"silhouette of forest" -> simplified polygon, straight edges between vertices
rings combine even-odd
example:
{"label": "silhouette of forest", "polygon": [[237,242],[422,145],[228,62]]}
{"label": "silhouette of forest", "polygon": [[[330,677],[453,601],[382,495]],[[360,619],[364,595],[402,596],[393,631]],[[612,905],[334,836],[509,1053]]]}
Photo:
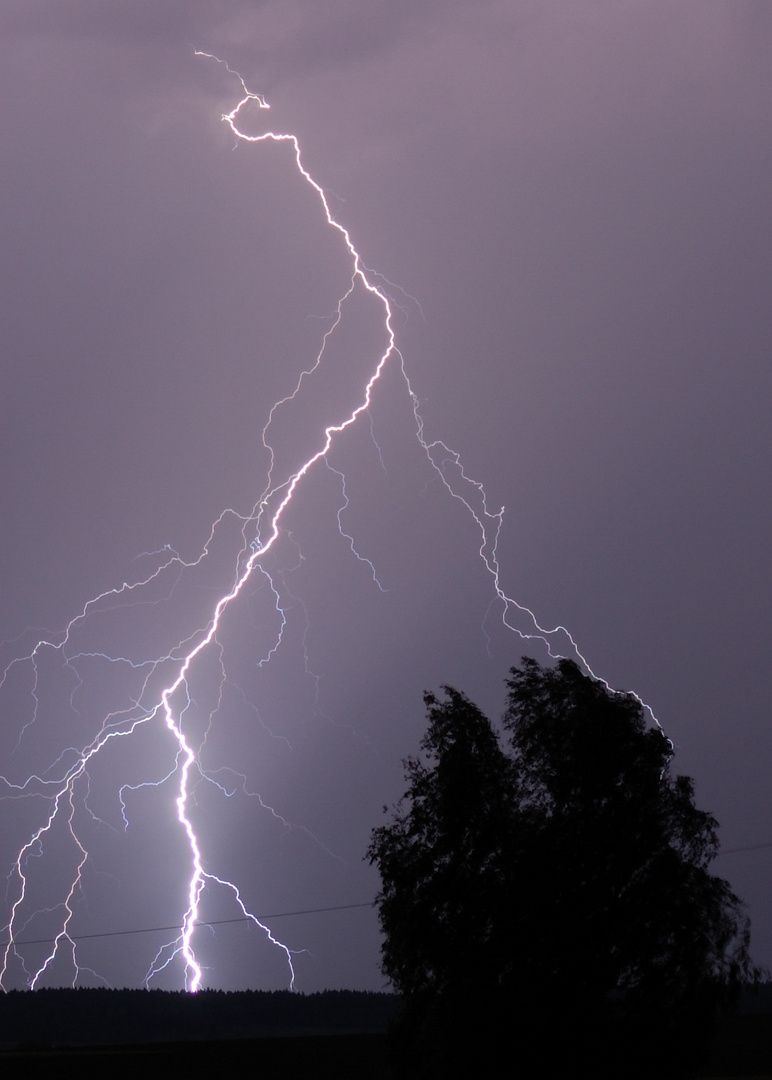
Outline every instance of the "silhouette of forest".
{"label": "silhouette of forest", "polygon": [[[35,1075],[78,1078],[103,1077],[111,1067],[144,1067],[148,1069],[243,1069],[246,1060],[251,1072],[265,1079],[301,1075],[320,1080],[396,1080],[404,1074],[391,1056],[385,1031],[400,1006],[396,994],[332,991],[308,995],[286,992],[224,992],[203,990],[196,994],[149,990],[45,989],[34,991],[13,991],[0,996],[0,1067],[5,1078]],[[723,1020],[700,1075],[714,1077],[772,1076],[772,983],[745,991],[739,1015]],[[484,1039],[479,1038],[478,1074],[483,1078],[497,1069]],[[531,1069],[521,1061],[517,1076],[546,1076],[537,1060]],[[556,1011],[551,1025],[554,1038],[562,1037]]]}

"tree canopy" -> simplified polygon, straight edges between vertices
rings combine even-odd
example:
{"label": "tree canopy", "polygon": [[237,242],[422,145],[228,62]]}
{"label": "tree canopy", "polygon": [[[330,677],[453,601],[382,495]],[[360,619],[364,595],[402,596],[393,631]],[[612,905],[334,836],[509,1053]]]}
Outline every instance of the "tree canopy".
{"label": "tree canopy", "polygon": [[540,1045],[540,1054],[558,1060],[562,1049],[616,1069],[624,1046],[627,1069],[666,1075],[665,1059],[678,1066],[693,1053],[719,1013],[731,1005],[743,981],[755,973],[749,958],[749,924],[742,905],[726,882],[708,872],[718,848],[716,819],[695,806],[692,780],[671,774],[672,744],[657,726],[650,725],[636,696],[616,693],[565,659],[547,668],[525,657],[510,673],[501,739],[481,711],[459,691],[446,686],[444,699],[426,694],[428,729],[421,744],[423,755],[405,760],[408,790],[387,824],[374,830],[367,856],[380,872],[379,914],[384,935],[382,968],[406,1002],[404,1025],[430,1053],[424,1069],[465,1074],[468,1048],[483,1041]]}

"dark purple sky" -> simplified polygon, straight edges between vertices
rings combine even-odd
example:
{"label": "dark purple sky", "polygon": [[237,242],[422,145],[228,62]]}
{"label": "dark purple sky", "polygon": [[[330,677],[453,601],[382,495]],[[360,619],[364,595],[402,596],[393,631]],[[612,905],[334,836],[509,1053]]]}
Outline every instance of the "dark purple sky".
{"label": "dark purple sky", "polygon": [[[394,327],[429,440],[443,439],[506,514],[498,545],[502,588],[547,626],[567,625],[595,673],[648,701],[676,746],[675,770],[695,776],[698,804],[718,816],[725,852],[714,866],[750,904],[755,959],[772,966],[771,849],[731,850],[772,841],[769,714],[770,460],[772,8],[761,2],[351,0],[38,2],[0,3],[3,235],[2,669],[46,638],[54,644],[91,598],[149,576],[173,551],[194,562],[225,508],[247,516],[265,488],[269,460],[260,435],[271,409],[312,362],[351,272],[345,250],[284,144],[238,145],[220,118],[240,97],[239,81],[193,49],[219,54],[272,104],[244,122],[295,133],[332,209],[395,303]],[[286,617],[281,646],[266,665],[281,619],[269,580],[257,569],[190,678],[182,727],[201,752],[189,799],[207,871],[237,883],[251,911],[266,915],[370,901],[378,880],[362,860],[371,830],[403,790],[401,758],[416,751],[425,724],[420,692],[451,682],[497,717],[508,669],[525,651],[544,661],[546,649],[505,630],[472,518],[444,488],[419,447],[405,382],[395,357],[374,389],[372,407],[300,484],[266,564]],[[65,645],[9,666],[1,693],[3,922],[21,892],[14,856],[48,818],[55,783],[100,730],[151,708],[174,665],[150,666],[206,623],[218,598],[232,586],[241,526],[228,514],[197,569],[169,566],[151,586],[93,606]],[[72,936],[147,931],[78,941],[79,984],[141,985],[156,953],[185,911],[189,856],[174,811],[176,746],[159,717],[104,746],[26,862],[27,894],[14,916],[20,942],[57,934],[82,845],[89,851],[72,898]],[[276,475],[288,475],[318,448],[321,429],[355,407],[384,345],[381,307],[363,294],[353,297],[323,365],[275,420]],[[267,920],[295,956],[298,988],[379,988],[377,916],[367,908]],[[251,925],[234,922],[195,937],[206,986],[286,987],[284,955]],[[26,985],[52,947],[26,944],[7,962],[6,986]],[[210,882],[201,901],[203,919],[236,919],[232,892]],[[72,982],[72,951],[63,945],[38,985]],[[178,988],[186,979],[178,957],[151,984]]]}

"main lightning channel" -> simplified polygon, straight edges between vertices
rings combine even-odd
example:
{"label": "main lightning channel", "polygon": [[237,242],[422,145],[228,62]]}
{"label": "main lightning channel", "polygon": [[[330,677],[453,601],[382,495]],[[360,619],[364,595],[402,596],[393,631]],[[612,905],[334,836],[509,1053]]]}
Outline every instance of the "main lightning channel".
{"label": "main lightning channel", "polygon": [[[460,502],[473,519],[480,535],[479,554],[492,580],[496,596],[501,603],[503,625],[524,640],[541,640],[551,658],[557,659],[564,655],[555,643],[561,637],[589,675],[613,692],[613,688],[592,669],[569,630],[560,624],[550,628],[541,625],[533,610],[507,594],[501,584],[501,573],[497,551],[505,508],[489,511],[484,485],[466,474],[459,454],[441,440],[427,440],[419,400],[410,383],[403,356],[397,347],[393,327],[393,309],[388,294],[373,280],[378,278],[391,285],[382,275],[366,266],[347,229],[333,217],[325,192],[303,166],[299,141],[295,135],[271,132],[251,136],[240,129],[237,119],[242,110],[252,102],[262,109],[271,108],[264,97],[249,90],[242,76],[215,55],[196,50],[195,55],[214,60],[239,80],[244,93],[234,108],[222,117],[238,141],[253,143],[268,141],[289,141],[293,147],[298,171],[319,196],[328,224],[340,233],[353,261],[352,286],[339,302],[334,323],[325,336],[325,341],[314,366],[302,374],[293,393],[274,406],[263,433],[263,444],[275,409],[294,397],[304,376],[314,370],[321,360],[325,343],[340,322],[342,305],[357,280],[382,303],[389,344],[366,388],[366,400],[342,426],[327,429],[328,439],[324,449],[307,462],[291,482],[292,489],[314,463],[326,455],[331,442],[330,433],[335,434],[347,427],[369,406],[371,391],[385,364],[394,353],[398,358],[414,415],[417,438],[428,460],[452,498]],[[511,621],[513,611],[525,616],[533,630],[525,631]],[[632,696],[646,709],[659,727],[659,722],[649,706],[633,692]],[[274,492],[266,492],[264,500]]]}
{"label": "main lightning channel", "polygon": [[[479,536],[479,556],[490,577],[504,626],[524,640],[539,639],[554,659],[569,651],[592,677],[597,678],[565,626],[543,627],[531,609],[507,595],[502,585],[497,549],[505,511],[490,509],[484,486],[466,473],[459,454],[442,441],[430,439],[396,339],[393,308],[384,277],[366,266],[347,229],[333,216],[325,191],[305,167],[297,135],[281,132],[246,133],[239,120],[249,105],[268,111],[268,101],[249,90],[242,76],[217,56],[197,50],[194,55],[216,62],[241,83],[242,96],[233,108],[221,116],[238,142],[289,144],[298,173],[317,196],[327,225],[339,235],[350,262],[350,276],[313,363],[301,372],[292,391],[271,407],[261,438],[270,459],[265,487],[248,516],[226,509],[215,522],[198,559],[186,563],[171,547],[162,550],[158,567],[139,581],[106,591],[86,603],[57,640],[40,640],[26,656],[11,662],[0,677],[0,690],[18,662],[29,661],[35,674],[33,718],[22,729],[19,742],[37,717],[37,676],[39,660],[47,649],[61,654],[69,666],[75,658],[65,652],[76,630],[92,613],[154,584],[167,569],[181,572],[199,565],[208,553],[218,529],[233,515],[241,522],[243,543],[229,590],[218,598],[207,622],[160,658],[131,666],[147,669],[133,707],[106,715],[96,736],[84,749],[64,751],[48,772],[17,785],[0,776],[0,795],[48,798],[49,814],[16,854],[9,880],[16,883],[0,971],[1,988],[12,960],[18,960],[34,989],[48,972],[61,947],[69,950],[78,980],[75,938],[69,930],[89,855],[75,826],[75,793],[78,785],[88,783],[88,765],[112,740],[127,738],[153,721],[160,719],[176,746],[176,763],[163,780],[177,773],[176,816],[188,847],[190,871],[186,889],[186,908],[177,937],[159,949],[148,968],[147,982],[181,956],[186,988],[194,993],[201,986],[205,974],[194,948],[195,929],[201,924],[201,898],[208,884],[228,890],[242,914],[260,928],[269,942],[285,954],[291,988],[295,983],[293,952],[249,911],[237,885],[208,869],[190,812],[192,775],[206,776],[194,746],[183,730],[182,715],[190,703],[189,680],[196,661],[214,644],[227,610],[244,590],[256,569],[267,577],[282,620],[276,642],[261,664],[268,662],[280,643],[285,621],[276,587],[263,563],[280,536],[282,519],[303,480],[323,460],[326,464],[334,440],[368,412],[376,386],[388,364],[397,363],[412,407],[417,442],[450,496],[471,516]],[[357,289],[363,289],[380,304],[385,343],[362,387],[357,404],[342,421],[325,426],[318,448],[293,472],[277,480],[271,428],[278,409],[296,399],[303,384],[322,363],[329,343],[342,321],[345,303]],[[34,916],[22,920],[22,911],[27,900],[29,859],[42,854],[43,844],[61,820],[77,853],[74,873],[60,907],[64,914],[50,952],[34,972],[28,972],[17,950],[17,939]],[[155,674],[173,664],[174,674],[149,705],[141,704]],[[352,539],[343,529],[338,511],[339,530],[358,559],[368,564],[380,589],[374,565],[358,554]],[[334,469],[341,481],[345,508],[348,504],[344,475]],[[132,663],[127,658],[103,656],[106,661]],[[155,780],[124,788],[154,785]],[[122,818],[126,820],[121,793]]]}

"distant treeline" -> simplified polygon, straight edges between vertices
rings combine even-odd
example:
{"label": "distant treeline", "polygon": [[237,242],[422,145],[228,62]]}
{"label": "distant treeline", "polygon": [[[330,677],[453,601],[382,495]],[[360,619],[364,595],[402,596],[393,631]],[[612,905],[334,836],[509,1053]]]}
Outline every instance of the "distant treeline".
{"label": "distant treeline", "polygon": [[[311,1034],[385,1032],[399,1011],[400,1000],[395,994],[351,991],[329,991],[307,995],[287,991],[265,992],[258,991],[230,992],[203,990],[195,994],[155,990],[43,989],[34,991],[11,991],[0,995],[0,1049],[72,1046],[145,1044],[174,1042],[232,1040]],[[739,1012],[772,1015],[772,982],[767,982],[744,991]]]}
{"label": "distant treeline", "polygon": [[33,991],[12,991],[0,995],[0,1048],[104,1045],[229,1039],[251,1039],[269,1036],[352,1032],[384,1032],[399,1008],[399,999],[393,994],[350,991],[329,991],[307,995],[287,991],[265,992],[229,992],[202,990],[195,994],[155,990],[45,989]]}

